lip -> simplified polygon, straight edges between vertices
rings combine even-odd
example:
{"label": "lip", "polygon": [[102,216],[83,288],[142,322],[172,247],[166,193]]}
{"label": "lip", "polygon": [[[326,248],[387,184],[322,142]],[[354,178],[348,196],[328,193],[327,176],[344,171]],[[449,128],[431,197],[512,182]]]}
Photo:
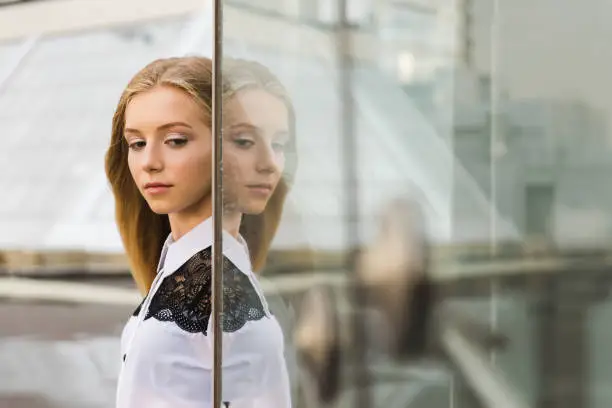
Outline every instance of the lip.
{"label": "lip", "polygon": [[148,193],[153,194],[157,194],[165,192],[173,185],[155,182],[151,182],[153,183],[149,183],[145,184],[144,188]]}
{"label": "lip", "polygon": [[254,184],[246,186],[251,190],[251,191],[256,193],[261,194],[269,195],[273,190],[273,186],[270,184],[261,183],[263,184]]}

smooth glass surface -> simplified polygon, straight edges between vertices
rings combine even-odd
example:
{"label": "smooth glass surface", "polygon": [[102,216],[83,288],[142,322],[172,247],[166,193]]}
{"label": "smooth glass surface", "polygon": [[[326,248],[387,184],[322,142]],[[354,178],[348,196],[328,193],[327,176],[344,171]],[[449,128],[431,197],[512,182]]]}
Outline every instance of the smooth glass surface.
{"label": "smooth glass surface", "polygon": [[[423,212],[433,260],[430,271],[436,290],[436,306],[456,311],[469,321],[506,338],[503,346],[495,350],[479,345],[488,362],[530,406],[608,407],[612,402],[608,384],[612,375],[609,347],[610,283],[608,247],[612,236],[612,194],[607,183],[612,169],[607,81],[612,61],[608,45],[610,5],[601,0],[584,3],[516,0],[422,1],[347,1],[350,45],[342,50],[336,0],[252,1],[232,0],[224,3],[223,41],[225,57],[251,59],[267,67],[283,84],[295,110],[297,169],[265,265],[258,273],[260,285],[285,334],[285,350],[295,407],[319,407],[295,332],[304,313],[303,295],[322,283],[334,287],[342,307],[337,324],[350,341],[342,365],[343,388],[332,406],[353,406],[365,396],[347,373],[364,362],[371,378],[370,406],[479,408],[473,388],[448,356],[429,355],[416,362],[394,359],[380,334],[389,328],[364,318],[371,349],[366,360],[355,360],[355,346],[365,341],[351,330],[351,294],[346,283],[355,275],[350,250],[371,248],[378,241],[382,215],[393,198],[410,198]],[[121,91],[133,73],[155,58],[189,54],[211,56],[212,22],[210,7],[180,18],[167,18],[60,35],[15,40],[0,45],[0,132],[2,136],[0,184],[6,193],[0,203],[0,270],[37,270],[46,278],[70,264],[101,304],[50,304],[36,296],[22,303],[1,301],[0,376],[0,405],[112,407],[120,331],[134,304],[115,304],[95,289],[105,284],[133,290],[114,221],[113,202],[102,167],[112,115]],[[101,282],[88,274],[103,264],[124,277]],[[60,292],[69,300],[74,293],[65,287]]]}
{"label": "smooth glass surface", "polygon": [[[346,407],[370,402],[368,406],[449,406],[453,397],[452,384],[453,372],[444,362],[428,359],[422,362],[392,361],[384,343],[388,322],[353,317],[362,305],[353,299],[350,285],[335,283],[354,280],[357,268],[351,257],[353,249],[367,250],[381,244],[381,231],[385,231],[383,222],[390,205],[398,199],[410,201],[425,219],[427,240],[432,244],[447,243],[452,239],[452,201],[454,170],[452,146],[453,55],[455,51],[452,31],[446,24],[457,24],[449,14],[451,3],[439,7],[403,11],[402,19],[422,22],[412,30],[386,20],[397,10],[363,3],[365,19],[350,22],[357,24],[346,31],[347,41],[336,19],[326,27],[311,23],[311,15],[283,16],[287,1],[273,12],[228,1],[225,5],[223,26],[225,57],[252,60],[267,67],[284,86],[295,110],[297,170],[288,195],[280,224],[260,277],[274,313],[278,315],[285,334],[285,352],[288,362],[295,407],[322,406],[312,385],[313,376],[303,356],[300,325],[306,317],[318,314],[314,309],[305,309],[302,296],[322,284],[333,286],[336,300],[345,306],[328,310],[326,316],[337,313],[337,327],[343,337],[350,340],[341,346],[341,386],[331,406]],[[479,200],[478,190],[463,174],[459,178],[459,187],[466,200]],[[359,386],[353,378],[361,371],[367,371],[369,386]],[[231,126],[232,106],[224,109],[224,126]],[[374,280],[381,265],[369,266],[368,272]],[[224,75],[231,71],[232,62],[224,62]],[[224,165],[226,183],[230,181],[228,166]],[[337,2],[327,2],[331,10],[337,9]],[[352,324],[356,322],[367,327],[360,330]],[[226,152],[232,141],[224,138]]]}

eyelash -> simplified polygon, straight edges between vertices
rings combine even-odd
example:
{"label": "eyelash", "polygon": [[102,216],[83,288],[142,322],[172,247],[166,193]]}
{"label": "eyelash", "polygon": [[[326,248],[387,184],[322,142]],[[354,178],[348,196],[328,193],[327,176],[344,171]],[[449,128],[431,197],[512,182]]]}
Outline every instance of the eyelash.
{"label": "eyelash", "polygon": [[[244,138],[238,138],[234,140],[234,142],[238,147],[242,148],[247,149],[251,147],[256,143],[252,141],[252,140]],[[281,143],[273,143],[273,147],[275,151],[279,151],[284,152],[286,145],[287,144]]]}
{"label": "eyelash", "polygon": [[[186,138],[180,138],[176,137],[178,138],[172,138],[165,141],[165,143],[170,144],[171,147],[178,148],[182,147],[186,145],[188,141]],[[147,144],[143,141],[141,140],[130,143],[128,143],[128,147],[130,150],[137,151],[144,147]]]}
{"label": "eyelash", "polygon": [[142,147],[145,147],[141,145],[141,147],[138,146],[139,144],[144,144],[144,142],[142,141],[135,141],[137,142],[128,143],[128,147],[130,150],[137,151]]}
{"label": "eyelash", "polygon": [[181,147],[187,144],[188,140],[185,138],[173,138],[168,140],[167,139],[167,143],[171,143],[170,142],[174,143],[174,147]]}
{"label": "eyelash", "polygon": [[254,142],[252,140],[244,138],[238,138],[234,140],[234,142],[238,147],[243,148],[249,148],[253,146],[254,144]]}
{"label": "eyelash", "polygon": [[274,143],[273,145],[275,149],[280,151],[283,152],[284,152],[286,148],[286,144],[284,143]]}

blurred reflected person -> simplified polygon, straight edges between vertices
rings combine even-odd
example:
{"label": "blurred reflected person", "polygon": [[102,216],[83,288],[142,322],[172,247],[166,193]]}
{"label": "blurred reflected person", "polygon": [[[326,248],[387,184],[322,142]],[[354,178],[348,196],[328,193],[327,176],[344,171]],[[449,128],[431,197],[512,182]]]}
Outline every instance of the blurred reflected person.
{"label": "blurred reflected person", "polygon": [[[117,392],[117,408],[212,408],[213,349],[211,317],[212,173],[211,103],[212,99],[212,62],[199,56],[156,60],[136,74],[122,94],[113,119],[111,143],[106,156],[106,172],[115,197],[116,220],[137,286],[145,297],[124,328],[121,340],[122,363]],[[295,131],[293,107],[282,85],[266,68],[254,62],[229,60],[224,62],[223,85],[224,190],[223,243],[224,262],[223,337],[223,398],[225,405],[234,408],[283,408],[291,406],[289,383],[284,355],[283,333],[276,319],[271,315],[254,271],[260,271],[277,228],[294,169]]]}

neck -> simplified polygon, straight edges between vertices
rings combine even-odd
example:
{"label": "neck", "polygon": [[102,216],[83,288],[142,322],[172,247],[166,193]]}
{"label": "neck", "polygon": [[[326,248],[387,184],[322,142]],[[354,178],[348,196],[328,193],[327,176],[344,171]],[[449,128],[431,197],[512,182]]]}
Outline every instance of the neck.
{"label": "neck", "polygon": [[[212,207],[210,203],[207,205],[203,205],[196,211],[185,211],[178,213],[173,213],[168,215],[173,240],[176,241],[186,234],[201,223],[212,216]],[[224,210],[223,215],[222,228],[235,238],[238,238],[240,225],[242,218],[242,214],[239,212]]]}
{"label": "neck", "polygon": [[223,229],[233,236],[234,238],[238,238],[239,234],[239,230],[242,219],[242,213],[238,212],[232,212],[224,211],[223,218]]}

